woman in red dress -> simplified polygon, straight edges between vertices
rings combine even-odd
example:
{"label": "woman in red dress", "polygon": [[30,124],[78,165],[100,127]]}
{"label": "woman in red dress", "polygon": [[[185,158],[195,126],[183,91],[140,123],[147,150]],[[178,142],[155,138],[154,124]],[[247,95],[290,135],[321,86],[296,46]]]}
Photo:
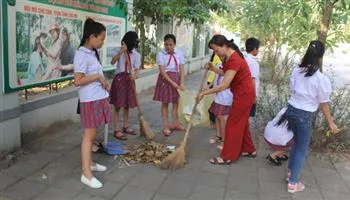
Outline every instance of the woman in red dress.
{"label": "woman in red dress", "polygon": [[[213,94],[217,92],[222,91],[230,87],[233,94],[233,101],[231,110],[227,120],[227,123],[225,129],[225,139],[223,149],[219,157],[216,157],[209,160],[210,164],[230,164],[239,158],[239,156],[256,157],[257,153],[252,140],[250,132],[249,117],[251,108],[255,98],[255,90],[249,68],[238,47],[234,44],[233,40],[229,41],[224,35],[215,35],[210,41],[208,46],[220,57],[224,57],[223,64],[223,68],[224,78],[221,84],[214,88],[202,91],[197,97],[198,102],[206,95]],[[210,68],[210,63],[205,66]]]}

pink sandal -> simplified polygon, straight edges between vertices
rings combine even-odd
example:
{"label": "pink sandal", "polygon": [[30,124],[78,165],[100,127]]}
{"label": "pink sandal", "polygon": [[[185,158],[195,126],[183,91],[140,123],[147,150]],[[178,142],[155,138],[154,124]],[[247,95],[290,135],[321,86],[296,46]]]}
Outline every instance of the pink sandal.
{"label": "pink sandal", "polygon": [[132,135],[136,135],[136,132],[132,129],[128,127],[124,127],[123,129],[123,133]]}
{"label": "pink sandal", "polygon": [[167,128],[163,128],[162,133],[163,131],[163,135],[167,137],[171,135],[171,130],[170,129],[166,127]]}
{"label": "pink sandal", "polygon": [[179,124],[177,125],[172,125],[174,126],[170,129],[173,131],[186,131],[186,129],[182,126]]}
{"label": "pink sandal", "polygon": [[116,139],[123,140],[127,140],[127,138],[120,130],[116,130],[115,132],[114,130],[114,136]]}

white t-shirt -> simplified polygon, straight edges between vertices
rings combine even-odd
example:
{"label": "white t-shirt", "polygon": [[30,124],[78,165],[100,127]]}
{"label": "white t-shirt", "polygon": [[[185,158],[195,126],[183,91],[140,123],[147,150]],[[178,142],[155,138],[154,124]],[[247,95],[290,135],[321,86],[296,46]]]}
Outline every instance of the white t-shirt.
{"label": "white t-shirt", "polygon": [[260,66],[258,62],[258,58],[257,57],[250,54],[246,52],[244,52],[244,57],[249,67],[251,74],[252,78],[256,79],[255,80],[256,94],[256,96],[258,96],[260,83]]}
{"label": "white t-shirt", "polygon": [[[129,53],[131,63],[133,71],[134,70],[139,69],[141,65],[141,56],[134,48],[131,53]],[[116,68],[115,73],[116,74],[124,72],[126,72],[125,69],[125,65],[127,68],[127,72],[130,73],[129,70],[129,66],[126,66],[126,56],[124,52],[119,58],[116,64],[115,65]],[[120,52],[121,48],[117,48],[115,55]]]}
{"label": "white t-shirt", "polygon": [[[94,51],[84,47],[80,47],[76,52],[75,54],[74,61],[74,71],[75,73],[79,72],[84,74],[84,76],[89,76],[97,74],[104,76],[103,71],[103,67],[97,59]],[[95,81],[88,84],[79,87],[79,97],[81,102],[89,102],[107,98],[108,96],[109,98],[109,93],[103,88],[101,83],[99,81]]]}
{"label": "white t-shirt", "polygon": [[[174,51],[174,57],[170,58],[172,56],[166,51],[164,50],[158,52],[156,61],[157,65],[160,65],[165,67],[165,72],[179,72],[180,70],[180,65],[184,65],[185,64],[185,60],[184,55],[180,50],[176,49]],[[175,56],[176,61],[174,59]],[[171,60],[170,61],[169,63],[169,59]]]}
{"label": "white t-shirt", "polygon": [[[221,105],[231,106],[233,101],[233,95],[230,89],[229,88],[225,90],[217,93],[216,94],[215,98],[215,102]],[[223,80],[224,76],[220,76],[219,74],[215,74],[215,76],[213,84],[214,87],[221,84]],[[217,64],[216,67],[218,69],[222,68],[222,64]]]}
{"label": "white t-shirt", "polygon": [[323,74],[319,70],[314,73],[311,77],[305,77],[305,72],[302,72],[303,68],[298,67],[293,70],[290,80],[291,96],[288,102],[294,107],[305,111],[314,112],[316,111],[320,103],[326,103],[330,101],[330,97],[332,92],[332,88],[330,80]]}
{"label": "white t-shirt", "polygon": [[286,112],[287,108],[285,107],[286,108],[282,108],[281,110],[271,122],[270,120],[265,128],[264,135],[264,137],[265,139],[272,144],[276,145],[285,146],[293,137],[293,133],[287,129],[287,125],[285,124],[286,125],[283,124],[279,126],[275,126],[279,120],[282,115]]}

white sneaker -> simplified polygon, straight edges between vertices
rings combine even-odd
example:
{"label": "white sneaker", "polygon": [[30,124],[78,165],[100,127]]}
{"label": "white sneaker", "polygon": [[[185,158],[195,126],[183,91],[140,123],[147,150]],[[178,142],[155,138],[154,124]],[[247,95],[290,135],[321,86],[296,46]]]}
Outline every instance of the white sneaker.
{"label": "white sneaker", "polygon": [[291,184],[289,183],[287,187],[289,193],[301,192],[302,191],[305,189],[305,185],[303,183],[299,182],[295,184]]}
{"label": "white sneaker", "polygon": [[81,182],[86,185],[90,187],[91,188],[95,189],[102,188],[103,186],[103,184],[98,180],[94,177],[90,180],[83,175],[81,177]]}
{"label": "white sneaker", "polygon": [[97,163],[93,164],[95,165],[90,166],[90,170],[93,171],[95,171],[102,172],[107,170],[107,167],[99,164]]}

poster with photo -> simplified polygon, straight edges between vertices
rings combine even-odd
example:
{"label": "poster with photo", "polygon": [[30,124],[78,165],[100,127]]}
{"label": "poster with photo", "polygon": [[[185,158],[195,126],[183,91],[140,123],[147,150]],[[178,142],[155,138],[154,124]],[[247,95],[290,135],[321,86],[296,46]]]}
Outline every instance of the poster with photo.
{"label": "poster with photo", "polygon": [[4,65],[5,71],[9,73],[4,75],[5,85],[7,85],[7,90],[20,89],[27,87],[48,83],[51,81],[64,80],[68,77],[72,77],[74,67],[73,62],[75,53],[79,46],[83,31],[84,22],[87,17],[106,25],[106,37],[104,45],[98,52],[100,52],[101,62],[105,69],[111,69],[110,60],[112,56],[110,51],[120,46],[120,41],[126,30],[126,12],[116,3],[116,0],[104,0],[92,1],[82,0],[78,1],[56,0],[19,0],[12,6],[2,2],[2,10],[6,9],[7,18],[2,28],[8,34],[4,34],[3,41],[7,41],[7,49],[4,45],[4,59],[8,61]]}

